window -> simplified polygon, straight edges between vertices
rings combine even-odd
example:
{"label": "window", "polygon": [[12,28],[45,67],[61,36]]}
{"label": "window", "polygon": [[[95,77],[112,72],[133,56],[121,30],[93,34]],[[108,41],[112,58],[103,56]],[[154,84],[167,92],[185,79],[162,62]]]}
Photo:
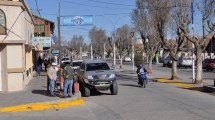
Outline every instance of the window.
{"label": "window", "polygon": [[41,37],[45,37],[45,25],[35,25],[34,28],[34,32],[35,30],[34,35],[36,37],[40,36]]}
{"label": "window", "polygon": [[86,66],[86,71],[90,71],[103,70],[110,70],[110,69],[107,63],[90,63],[86,65],[87,67]]}
{"label": "window", "polygon": [[6,35],[6,21],[5,12],[4,14],[3,10],[0,9],[0,35]]}

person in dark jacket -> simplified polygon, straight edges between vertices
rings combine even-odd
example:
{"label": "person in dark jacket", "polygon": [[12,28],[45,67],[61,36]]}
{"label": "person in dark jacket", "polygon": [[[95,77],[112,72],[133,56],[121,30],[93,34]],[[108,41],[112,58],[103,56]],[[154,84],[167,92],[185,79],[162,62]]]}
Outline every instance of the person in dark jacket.
{"label": "person in dark jacket", "polygon": [[41,75],[40,74],[42,66],[38,63],[37,62],[36,67],[37,77]]}
{"label": "person in dark jacket", "polygon": [[[143,66],[144,65],[140,64],[136,66],[138,67],[136,72],[138,76],[138,85],[140,85],[142,78],[141,80],[141,75],[144,75],[145,77],[145,81],[146,79],[146,75],[147,71]],[[146,82],[147,82],[148,81],[146,81]]]}
{"label": "person in dark jacket", "polygon": [[74,70],[72,66],[71,66],[69,62],[66,62],[65,65],[66,65],[63,70],[64,83],[63,88],[63,98],[68,97],[72,97],[72,90],[73,84]]}
{"label": "person in dark jacket", "polygon": [[43,61],[39,55],[37,62],[38,63],[41,65],[41,71],[42,69],[42,65]]}

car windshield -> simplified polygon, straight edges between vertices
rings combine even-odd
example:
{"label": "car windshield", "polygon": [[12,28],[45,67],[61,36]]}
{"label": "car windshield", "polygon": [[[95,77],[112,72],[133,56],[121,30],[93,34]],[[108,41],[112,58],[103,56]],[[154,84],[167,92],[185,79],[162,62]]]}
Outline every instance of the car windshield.
{"label": "car windshield", "polygon": [[73,61],[72,66],[80,66],[82,62],[74,62]]}
{"label": "car windshield", "polygon": [[110,70],[110,69],[107,63],[90,63],[86,65],[86,71],[90,71],[103,70]]}

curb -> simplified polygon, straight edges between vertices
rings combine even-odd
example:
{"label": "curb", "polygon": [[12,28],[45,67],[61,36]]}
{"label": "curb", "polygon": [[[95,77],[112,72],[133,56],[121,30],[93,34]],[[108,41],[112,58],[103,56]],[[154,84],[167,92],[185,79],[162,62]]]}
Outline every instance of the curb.
{"label": "curb", "polygon": [[204,90],[200,87],[198,87],[186,84],[180,82],[176,82],[174,81],[161,78],[155,78],[154,81],[156,82],[163,83],[167,83],[177,87],[181,87],[180,88],[192,90],[200,91]]}
{"label": "curb", "polygon": [[23,105],[15,106],[10,107],[0,108],[0,113],[4,113],[17,112],[24,112],[39,111],[51,109],[53,109],[57,110],[70,107],[83,105],[84,104],[84,100],[82,99],[81,98],[79,93],[77,96],[77,99],[76,97],[72,98],[68,98],[60,100],[51,101],[47,102],[36,103]]}

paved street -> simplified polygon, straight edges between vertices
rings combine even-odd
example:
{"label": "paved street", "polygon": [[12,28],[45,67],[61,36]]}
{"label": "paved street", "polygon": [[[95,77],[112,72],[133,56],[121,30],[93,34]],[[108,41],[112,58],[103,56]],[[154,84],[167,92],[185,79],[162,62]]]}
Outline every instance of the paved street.
{"label": "paved street", "polygon": [[126,67],[127,70],[117,70],[117,76],[119,89],[119,93],[115,96],[111,95],[109,91],[96,92],[88,98],[82,98],[85,100],[85,104],[81,106],[57,110],[52,109],[50,110],[36,112],[6,113],[0,113],[0,120],[29,120],[27,119],[36,120],[43,119],[49,120],[53,119],[64,120],[70,119],[81,120],[158,120],[156,119],[163,120],[215,120],[215,102],[214,100],[215,96],[206,93],[179,88],[171,85],[170,84],[154,82],[151,78],[148,83],[147,88],[141,88],[137,86],[137,80],[136,75],[133,71],[129,70],[131,66]]}

